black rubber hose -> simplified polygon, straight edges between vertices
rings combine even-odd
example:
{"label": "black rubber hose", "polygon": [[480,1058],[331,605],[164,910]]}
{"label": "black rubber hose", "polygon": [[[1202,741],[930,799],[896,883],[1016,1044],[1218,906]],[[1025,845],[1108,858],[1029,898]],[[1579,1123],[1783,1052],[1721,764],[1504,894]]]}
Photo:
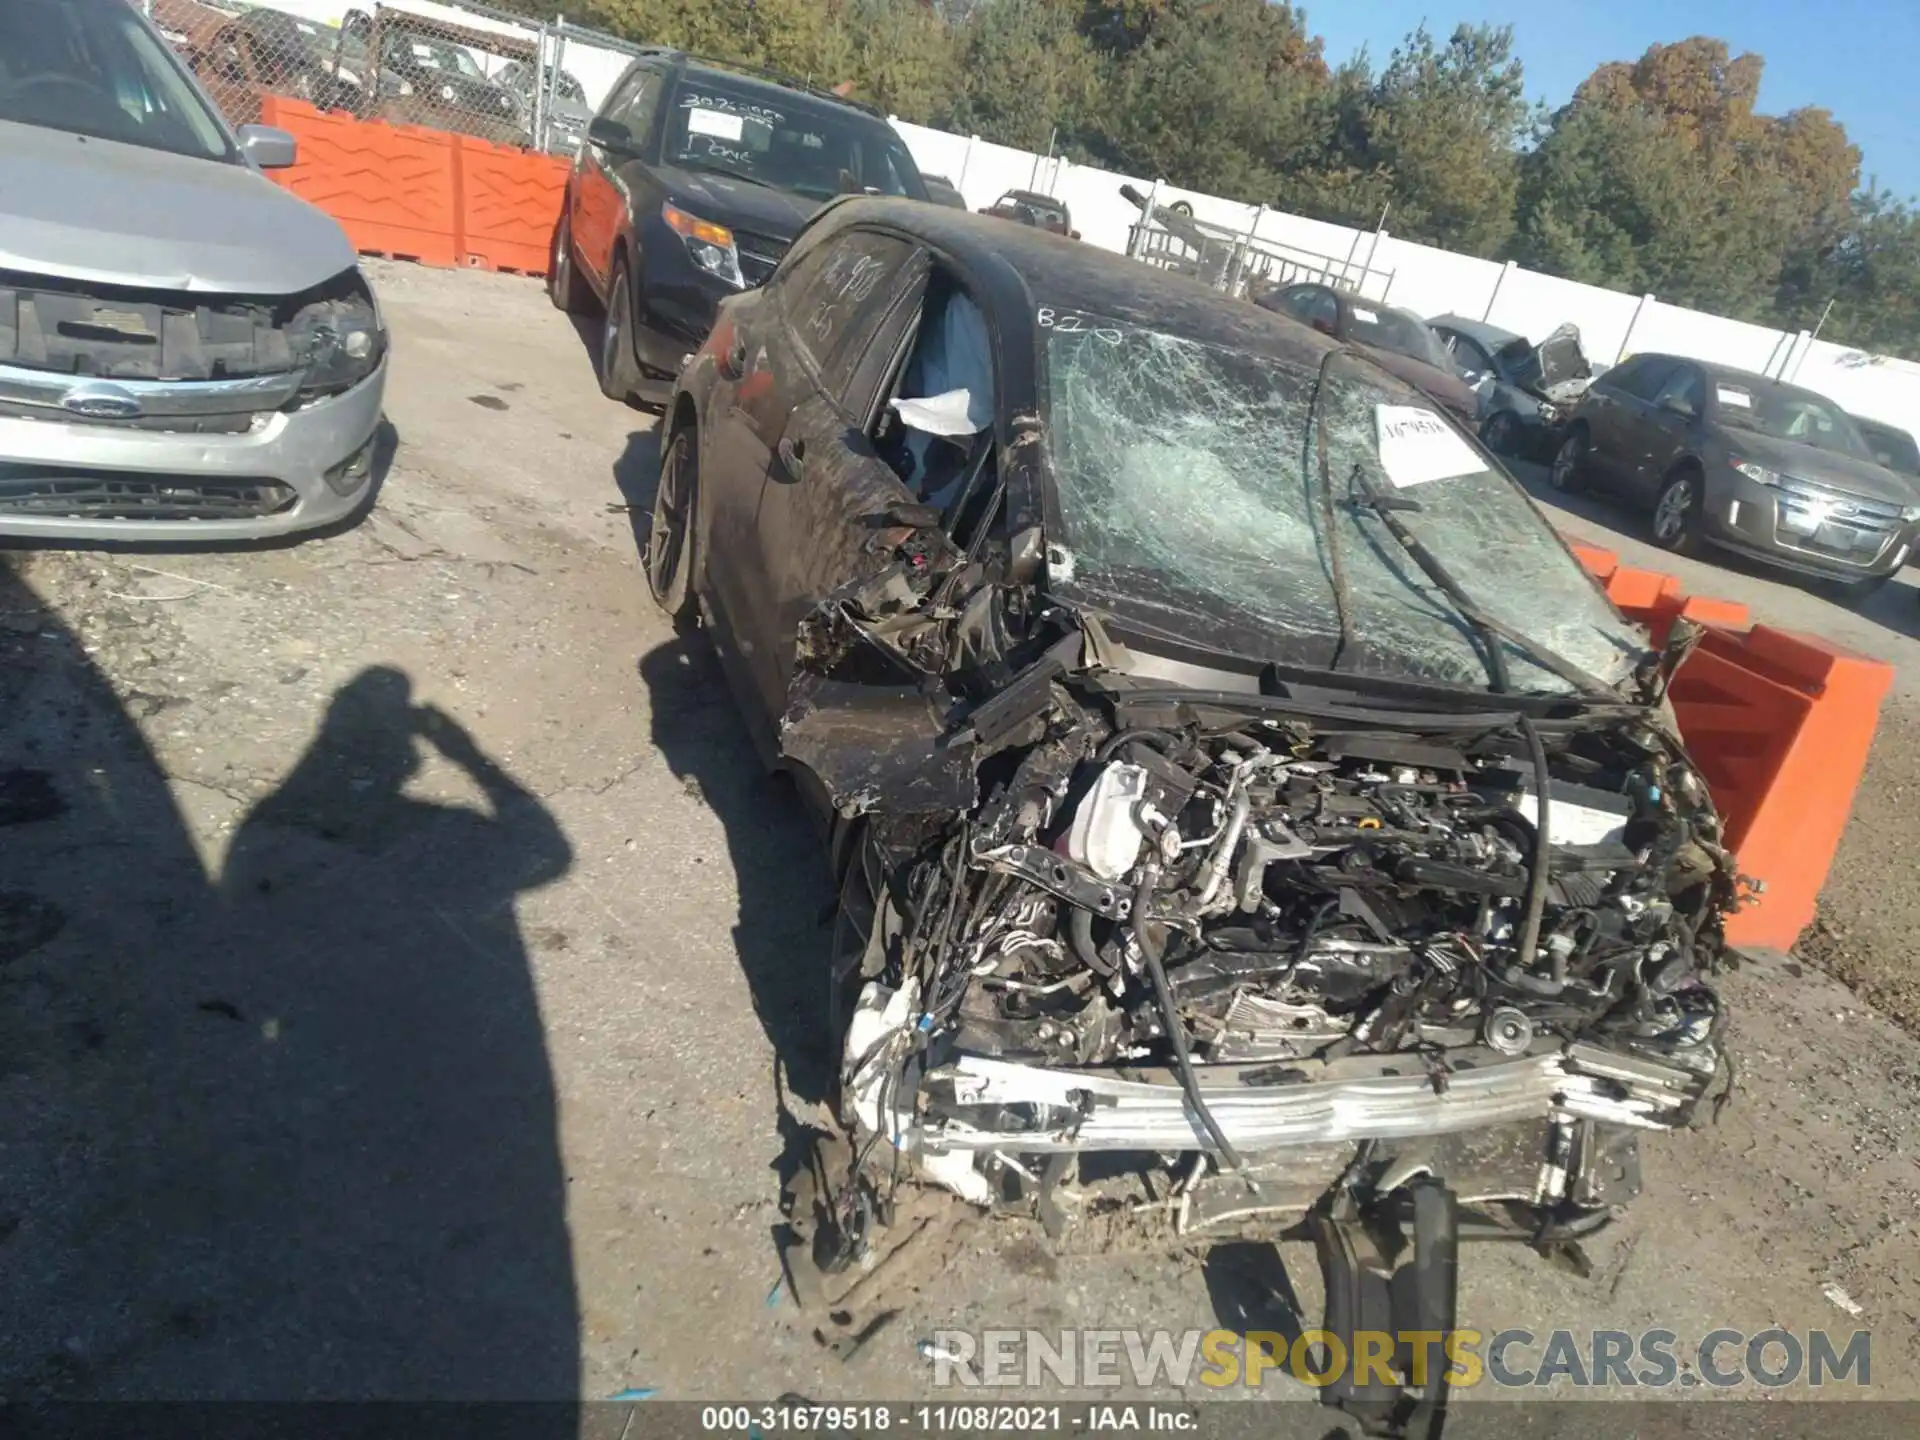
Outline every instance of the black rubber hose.
{"label": "black rubber hose", "polygon": [[1075,905],[1069,917],[1067,936],[1069,945],[1075,956],[1092,971],[1104,977],[1113,977],[1115,968],[1100,954],[1092,936],[1092,912]]}
{"label": "black rubber hose", "polygon": [[1167,739],[1162,732],[1148,728],[1133,728],[1117,732],[1100,745],[1095,754],[1096,761],[1104,762],[1112,758],[1122,746],[1136,740],[1144,741],[1163,752],[1167,747]]}
{"label": "black rubber hose", "polygon": [[[1526,899],[1526,906],[1517,945],[1516,965],[1522,972],[1531,970],[1537,949],[1551,862],[1549,774],[1547,757],[1539,734],[1530,717],[1522,715],[1518,726],[1526,743],[1533,766],[1537,799],[1535,846]],[[1567,976],[1564,957],[1555,956],[1552,978],[1557,987],[1563,987]]]}
{"label": "black rubber hose", "polygon": [[1163,1026],[1174,1054],[1176,1070],[1186,1099],[1222,1157],[1239,1175],[1256,1196],[1261,1192],[1204,1101],[1158,950],[1150,941],[1145,923],[1159,879],[1159,866],[1149,863],[1143,870],[1134,895],[1131,916],[1131,930],[1153,984]]}

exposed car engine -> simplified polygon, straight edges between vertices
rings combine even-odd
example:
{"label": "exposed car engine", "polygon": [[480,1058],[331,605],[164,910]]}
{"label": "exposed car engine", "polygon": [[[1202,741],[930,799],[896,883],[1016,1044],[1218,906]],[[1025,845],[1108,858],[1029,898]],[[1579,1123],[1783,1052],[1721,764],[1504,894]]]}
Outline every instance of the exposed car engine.
{"label": "exposed car engine", "polygon": [[[1401,1141],[1517,1122],[1538,1123],[1543,1146],[1576,1124],[1643,1127],[1680,1125],[1720,1071],[1721,1006],[1705,978],[1721,961],[1720,923],[1735,881],[1703,783],[1679,751],[1643,721],[1427,717],[1433,728],[1314,723],[1275,716],[1171,727],[1125,725],[1095,745],[1078,726],[1058,725],[1022,755],[975,813],[898,867],[864,958],[865,984],[846,1039],[845,1107],[855,1130],[915,1158],[922,1173],[979,1205],[1030,1204],[1047,1156],[1110,1150],[1201,1154],[1257,1191],[1258,1158],[1285,1147]],[[1539,1205],[1579,1204],[1580,1157],[1544,1171],[1536,1154],[1499,1197]]]}

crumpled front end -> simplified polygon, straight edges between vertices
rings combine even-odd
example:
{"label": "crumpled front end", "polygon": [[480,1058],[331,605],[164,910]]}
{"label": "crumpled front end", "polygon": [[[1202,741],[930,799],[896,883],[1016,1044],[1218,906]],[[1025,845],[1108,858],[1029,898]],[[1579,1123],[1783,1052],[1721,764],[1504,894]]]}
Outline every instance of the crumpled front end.
{"label": "crumpled front end", "polygon": [[[1062,1218],[1147,1206],[1190,1226],[1313,1206],[1361,1155],[1377,1172],[1438,1173],[1471,1152],[1463,1199],[1510,1202],[1567,1218],[1630,1198],[1634,1133],[1683,1126],[1723,1074],[1720,1003],[1705,978],[1721,961],[1720,921],[1736,882],[1699,775],[1645,714],[1530,723],[1538,754],[1509,716],[1304,719],[1185,703],[1177,692],[1128,690],[1067,672],[1039,691],[1019,741],[982,758],[976,743],[917,750],[918,807],[887,804],[910,789],[865,747],[875,919],[857,968],[843,1060],[843,1115],[874,1178],[912,1171],[978,1206]],[[983,776],[978,803],[944,813],[966,795],[962,774]]]}

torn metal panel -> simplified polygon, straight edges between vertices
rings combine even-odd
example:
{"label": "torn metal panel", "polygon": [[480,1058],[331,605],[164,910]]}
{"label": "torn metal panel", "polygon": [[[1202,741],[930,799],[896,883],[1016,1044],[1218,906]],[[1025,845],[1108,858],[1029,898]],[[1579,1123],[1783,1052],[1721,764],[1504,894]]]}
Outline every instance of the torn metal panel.
{"label": "torn metal panel", "polygon": [[841,815],[854,816],[877,810],[908,814],[931,812],[964,813],[977,805],[976,758],[971,743],[948,744],[942,722],[920,688],[859,685],[807,675],[793,685],[793,703],[779,726],[782,756],[808,769],[820,779]]}
{"label": "torn metal panel", "polygon": [[[1591,363],[1583,351],[1577,326],[1568,322],[1560,326],[1537,345],[1528,345],[1511,356],[1513,382],[1538,397],[1564,404],[1578,397],[1591,382],[1594,373]],[[1508,353],[1502,352],[1503,361],[1509,358]]]}

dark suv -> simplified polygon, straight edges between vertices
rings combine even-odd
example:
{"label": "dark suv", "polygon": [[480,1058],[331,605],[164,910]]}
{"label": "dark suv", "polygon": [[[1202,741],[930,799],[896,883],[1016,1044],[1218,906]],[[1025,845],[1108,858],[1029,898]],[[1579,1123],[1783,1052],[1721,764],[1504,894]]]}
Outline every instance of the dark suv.
{"label": "dark suv", "polygon": [[705,340],[721,299],[764,282],[806,221],[836,195],[865,193],[928,200],[928,190],[903,140],[877,111],[799,81],[727,69],[669,49],[643,52],[609,95],[576,158],[555,236],[548,285],[555,304],[572,313],[605,307],[600,370],[602,390],[612,398],[658,404],[668,396],[682,359]]}
{"label": "dark suv", "polygon": [[1551,470],[1551,484],[1562,491],[1588,486],[1611,492],[1647,514],[1649,536],[1657,546],[1688,554],[1705,543],[1747,553],[1782,569],[1815,579],[1848,598],[1861,599],[1882,587],[1906,563],[1920,526],[1920,489],[1879,462],[1849,414],[1824,396],[1762,375],[1672,355],[1638,354],[1596,380],[1569,419]]}

